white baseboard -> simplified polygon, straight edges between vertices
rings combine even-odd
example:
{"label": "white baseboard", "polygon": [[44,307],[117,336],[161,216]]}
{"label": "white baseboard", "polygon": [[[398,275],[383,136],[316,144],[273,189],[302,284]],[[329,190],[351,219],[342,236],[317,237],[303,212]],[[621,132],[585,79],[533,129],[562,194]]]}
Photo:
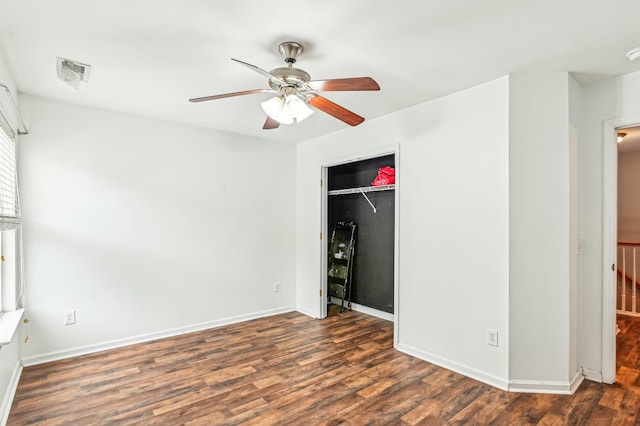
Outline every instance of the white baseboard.
{"label": "white baseboard", "polygon": [[582,370],[582,368],[580,368],[576,373],[572,379],[570,385],[570,393],[574,395],[575,392],[582,383],[584,380],[585,376]]}
{"label": "white baseboard", "polygon": [[431,363],[466,376],[479,381],[509,392],[537,393],[560,394],[573,394],[582,382],[586,376],[580,368],[571,380],[566,382],[556,381],[507,380],[478,370],[459,363],[453,362],[438,356],[404,344],[399,344],[397,349],[401,351]]}
{"label": "white baseboard", "polygon": [[453,362],[428,352],[406,345],[400,343],[397,347],[398,350],[436,365],[490,385],[503,390],[509,390],[509,382],[502,378],[478,370],[459,363]]}
{"label": "white baseboard", "polygon": [[583,367],[582,369],[584,377],[585,378],[592,381],[599,383],[603,383],[602,374],[600,371],[597,371],[589,369]]}
{"label": "white baseboard", "polygon": [[19,360],[17,361],[12,373],[10,381],[7,387],[7,390],[0,406],[0,425],[6,425],[10,412],[11,407],[13,402],[23,367]]}
{"label": "white baseboard", "polygon": [[569,382],[555,381],[544,381],[522,380],[510,380],[508,390],[512,392],[537,393],[556,394],[573,394],[585,378],[582,369],[579,369]]}
{"label": "white baseboard", "polygon": [[[394,314],[382,311],[366,306],[362,305],[352,302],[351,310],[352,310],[393,322],[394,320]],[[332,297],[332,304],[336,305],[340,305],[342,303],[342,299],[336,297]]]}
{"label": "white baseboard", "polygon": [[318,313],[317,311],[308,308],[300,305],[297,305],[295,310],[303,314],[312,318],[319,318]]}
{"label": "white baseboard", "polygon": [[38,355],[23,358],[21,363],[25,366],[35,365],[58,360],[102,351],[155,340],[179,335],[218,327],[254,319],[266,317],[284,313],[291,312],[295,310],[291,305],[285,307],[226,318],[157,332],[120,339],[94,344]]}
{"label": "white baseboard", "polygon": [[517,380],[510,380],[508,391],[512,392],[529,393],[559,394],[572,394],[571,389],[571,385],[569,382],[551,381],[539,381]]}

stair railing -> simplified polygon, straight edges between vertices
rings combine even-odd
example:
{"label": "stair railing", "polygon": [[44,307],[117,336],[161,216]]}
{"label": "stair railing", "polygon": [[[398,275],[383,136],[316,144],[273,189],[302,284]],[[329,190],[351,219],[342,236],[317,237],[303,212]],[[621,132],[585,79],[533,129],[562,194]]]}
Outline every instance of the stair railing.
{"label": "stair railing", "polygon": [[[638,281],[638,261],[637,252],[640,252],[640,242],[618,242],[618,276],[620,276],[617,299],[617,312],[623,314],[636,316],[640,316],[640,314],[637,303],[637,296],[640,285]],[[629,297],[631,303],[627,303]],[[630,266],[630,272],[628,269]]]}

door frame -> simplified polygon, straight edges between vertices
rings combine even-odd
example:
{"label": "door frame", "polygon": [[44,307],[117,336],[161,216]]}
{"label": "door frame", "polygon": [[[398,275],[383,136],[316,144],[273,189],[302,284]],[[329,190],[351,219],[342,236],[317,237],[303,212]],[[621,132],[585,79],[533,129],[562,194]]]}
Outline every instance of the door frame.
{"label": "door frame", "polygon": [[321,215],[320,232],[323,237],[320,241],[321,251],[320,310],[320,320],[327,317],[327,273],[328,263],[326,246],[328,239],[328,185],[327,180],[329,168],[341,165],[388,155],[394,155],[395,166],[394,213],[394,311],[393,315],[394,329],[394,347],[397,347],[399,335],[399,320],[400,316],[399,289],[399,223],[400,177],[401,173],[400,162],[400,150],[399,143],[363,153],[345,155],[321,166],[321,178],[323,183],[321,187]]}
{"label": "door frame", "polygon": [[603,239],[602,300],[603,306],[602,315],[602,382],[607,383],[614,383],[616,371],[616,290],[617,275],[616,271],[617,255],[617,222],[618,160],[617,133],[620,129],[640,126],[640,117],[626,117],[605,121],[603,127]]}

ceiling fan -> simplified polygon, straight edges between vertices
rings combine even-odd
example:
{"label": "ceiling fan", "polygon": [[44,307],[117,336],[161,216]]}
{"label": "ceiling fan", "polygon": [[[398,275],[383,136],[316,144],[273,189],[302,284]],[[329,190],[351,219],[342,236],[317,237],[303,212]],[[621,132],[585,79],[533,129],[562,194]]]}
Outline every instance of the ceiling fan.
{"label": "ceiling fan", "polygon": [[276,93],[277,95],[261,104],[268,116],[262,129],[276,129],[282,124],[290,124],[299,122],[313,113],[313,109],[309,105],[330,115],[354,127],[363,122],[364,118],[320,95],[320,91],[369,91],[380,90],[379,86],[375,80],[370,77],[363,77],[320,80],[311,80],[310,75],[304,70],[292,66],[303,52],[303,46],[296,42],[289,41],[280,44],[278,48],[287,66],[276,68],[268,72],[254,65],[235,59],[231,59],[268,78],[269,89],[256,89],[189,99],[191,103],[259,93]]}

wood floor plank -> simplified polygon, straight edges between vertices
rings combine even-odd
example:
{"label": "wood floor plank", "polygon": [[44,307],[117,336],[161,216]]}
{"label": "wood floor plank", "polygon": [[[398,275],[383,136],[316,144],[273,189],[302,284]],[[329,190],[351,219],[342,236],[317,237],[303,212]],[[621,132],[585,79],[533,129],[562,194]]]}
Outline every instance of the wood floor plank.
{"label": "wood floor plank", "polygon": [[617,341],[617,384],[608,385],[584,381],[574,395],[523,394],[505,392],[397,351],[393,347],[393,323],[351,311],[322,320],[316,320],[294,312],[24,368],[9,415],[8,425],[320,425],[328,426],[383,425],[499,425],[535,424],[542,425],[639,425],[640,418],[640,318],[618,317],[620,332]]}
{"label": "wood floor plank", "polygon": [[609,408],[616,409],[621,405],[624,398],[626,392],[625,389],[616,384],[616,385],[611,386],[611,388],[605,391],[602,396],[598,402],[599,405]]}
{"label": "wood floor plank", "polygon": [[504,411],[510,402],[516,395],[512,393],[507,393],[497,389],[492,389],[485,392],[454,415],[451,418],[448,422],[452,425],[465,425],[469,424],[476,425],[484,425],[491,424],[498,415]]}

